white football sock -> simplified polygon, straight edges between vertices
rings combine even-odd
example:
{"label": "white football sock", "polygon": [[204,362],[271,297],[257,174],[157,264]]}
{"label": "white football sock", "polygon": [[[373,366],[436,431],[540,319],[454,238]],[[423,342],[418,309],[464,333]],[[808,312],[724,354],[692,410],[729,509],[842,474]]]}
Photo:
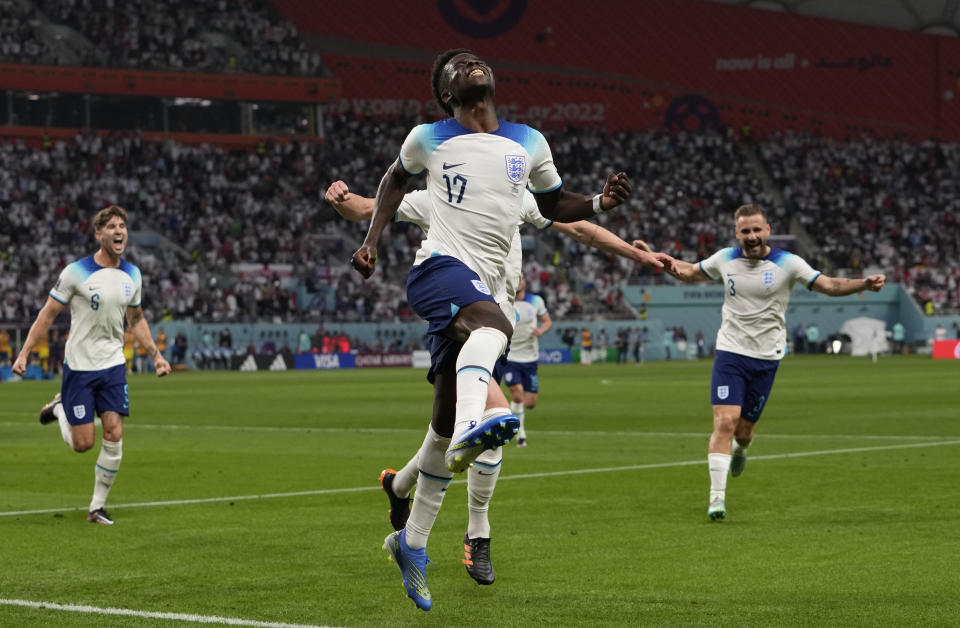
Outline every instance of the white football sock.
{"label": "white football sock", "polygon": [[518,430],[517,438],[525,438],[525,408],[523,402],[515,402],[511,401],[510,406],[510,412],[519,419],[520,423],[519,432]]}
{"label": "white football sock", "polygon": [[419,474],[419,450],[406,464],[404,467],[397,472],[393,480],[392,487],[393,492],[399,497],[405,497],[409,495],[414,486],[416,485]]}
{"label": "white football sock", "polygon": [[457,373],[457,392],[456,415],[454,430],[454,440],[479,422],[486,402],[491,374],[496,361],[507,347],[507,337],[500,330],[482,326],[472,332],[458,354],[456,363]]}
{"label": "white football sock", "polygon": [[63,440],[73,450],[72,427],[67,420],[67,418],[62,403],[57,403],[52,410],[58,421],[58,422]]}
{"label": "white football sock", "polygon": [[725,499],[725,491],[727,476],[729,471],[731,455],[718,453],[708,453],[709,473],[711,482],[710,499],[711,502],[718,497],[721,500]]}
{"label": "white football sock", "polygon": [[419,472],[412,508],[405,529],[406,544],[412,549],[422,548],[426,546],[429,535],[438,513],[448,486],[453,476],[452,472],[448,470],[445,461],[445,453],[452,439],[439,436],[431,426],[418,454]]}
{"label": "white football sock", "polygon": [[[478,456],[473,467],[467,470],[468,500],[469,516],[467,534],[468,538],[490,538],[490,526],[488,516],[489,505],[500,473],[502,458],[502,447],[492,450],[486,450]],[[507,408],[494,408],[486,411],[483,416],[484,420],[507,414]]]}
{"label": "white football sock", "polygon": [[115,442],[102,439],[102,447],[95,468],[95,484],[93,496],[89,509],[91,512],[103,507],[114,481],[119,468],[122,456],[122,440]]}

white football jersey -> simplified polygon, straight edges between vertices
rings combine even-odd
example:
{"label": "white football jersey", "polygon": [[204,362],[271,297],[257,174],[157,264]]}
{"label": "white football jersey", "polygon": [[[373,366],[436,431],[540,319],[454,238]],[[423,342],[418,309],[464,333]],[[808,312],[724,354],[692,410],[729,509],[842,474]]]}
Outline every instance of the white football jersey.
{"label": "white football jersey", "polygon": [[795,284],[803,282],[809,290],[820,273],[798,256],[773,247],[765,258],[755,260],[745,257],[741,247],[730,247],[719,251],[699,264],[700,270],[711,279],[723,281],[725,292],[721,324],[715,348],[759,359],[778,360],[783,357],[786,344],[786,330],[785,313]]}
{"label": "white football jersey", "polygon": [[539,345],[538,338],[532,334],[533,329],[538,326],[539,318],[547,314],[547,310],[544,301],[540,296],[526,293],[523,299],[516,302],[514,306],[517,314],[517,321],[510,344],[507,359],[512,362],[536,362],[539,358]]}
{"label": "white football jersey", "polygon": [[[508,300],[511,306],[513,306],[522,271],[522,244],[518,229],[514,244],[511,248],[506,263],[505,277]],[[538,229],[542,230],[551,226],[553,221],[544,217],[540,211],[533,194],[528,192],[524,194],[522,209],[521,223],[531,224]]]}
{"label": "white football jersey", "polygon": [[554,165],[548,144],[540,132],[525,125],[499,121],[499,128],[491,133],[476,133],[465,128],[453,118],[415,127],[406,138],[400,151],[400,163],[411,175],[427,171],[427,197],[430,203],[429,228],[415,259],[414,266],[435,255],[448,255],[459,260],[476,272],[495,297],[505,294],[506,261],[522,216],[523,194],[528,187],[533,193],[554,191],[560,187],[561,181]]}
{"label": "white football jersey", "polygon": [[[508,302],[512,309],[522,270],[522,249],[519,228],[514,233],[504,269],[504,279],[500,286],[490,286],[495,300],[499,303]],[[420,227],[426,235],[425,243],[429,240],[430,218],[432,206],[428,192],[424,190],[418,190],[406,194],[401,202],[395,217],[397,221],[409,222]],[[551,226],[553,221],[544,217],[540,212],[533,194],[525,190],[522,197],[521,219],[520,224],[530,224],[542,230]]]}
{"label": "white football jersey", "polygon": [[139,268],[122,259],[118,268],[109,268],[98,265],[92,255],[65,266],[49,296],[59,302],[70,307],[71,322],[69,335],[65,348],[65,362],[73,371],[92,371],[101,370],[125,363],[123,352],[125,315],[128,307],[138,307],[141,303],[142,282]]}

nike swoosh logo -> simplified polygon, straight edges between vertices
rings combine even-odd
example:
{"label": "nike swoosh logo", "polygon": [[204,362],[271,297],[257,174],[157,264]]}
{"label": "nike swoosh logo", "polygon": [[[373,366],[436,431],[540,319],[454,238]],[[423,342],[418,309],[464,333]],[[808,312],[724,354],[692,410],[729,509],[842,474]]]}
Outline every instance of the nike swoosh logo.
{"label": "nike swoosh logo", "polygon": [[477,470],[479,471],[476,472],[480,475],[489,476],[494,475],[494,473],[485,473],[482,471]]}
{"label": "nike swoosh logo", "polygon": [[732,273],[728,273],[727,276],[730,277],[736,276],[736,274]]}
{"label": "nike swoosh logo", "polygon": [[98,289],[97,285],[92,287],[89,287],[89,291],[94,291]]}
{"label": "nike swoosh logo", "polygon": [[465,164],[465,162],[463,162],[455,164],[449,164],[445,162],[444,163],[442,167],[444,171],[448,169],[457,167]]}
{"label": "nike swoosh logo", "polygon": [[489,380],[485,380],[482,378],[478,378],[480,382],[482,382],[486,384],[489,384]]}

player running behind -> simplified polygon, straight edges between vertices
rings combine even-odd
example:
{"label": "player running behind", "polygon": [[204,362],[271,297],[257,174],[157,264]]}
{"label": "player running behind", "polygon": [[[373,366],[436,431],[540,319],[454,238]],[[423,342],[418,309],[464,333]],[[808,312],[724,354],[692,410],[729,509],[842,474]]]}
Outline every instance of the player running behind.
{"label": "player running behind", "polygon": [[521,277],[514,304],[517,321],[507,357],[507,364],[504,374],[504,380],[509,390],[511,398],[510,409],[520,422],[517,440],[517,447],[527,447],[525,426],[525,411],[535,408],[538,398],[538,378],[539,338],[552,327],[552,322],[543,300],[540,296],[527,293],[525,277]]}
{"label": "player running behind", "polygon": [[142,345],[153,360],[157,377],[169,374],[170,366],[157,349],[141,307],[141,274],[137,267],[122,259],[128,239],[126,210],[112,204],[96,214],[92,222],[100,250],[65,267],[33,324],[13,368],[16,373],[22,375],[32,348],[44,337],[58,314],[69,303],[71,321],[60,393],[41,410],[40,421],[43,425],[58,420],[63,440],[78,453],[92,449],[95,440],[94,413],[100,416],[103,430],[102,447],[95,466],[95,486],[87,517],[88,522],[111,525],[115,522],[103,507],[119,469],[122,456],[122,418],[129,415],[129,402],[124,352],[124,318],[137,342]]}
{"label": "player running behind", "polygon": [[711,484],[708,511],[711,520],[720,520],[726,517],[725,495],[727,475],[740,476],[746,464],[748,447],[753,440],[754,428],[769,398],[777,369],[785,351],[787,333],[785,314],[794,285],[801,284],[811,290],[831,296],[842,296],[869,290],[877,292],[884,286],[885,275],[877,274],[858,279],[828,277],[813,269],[799,256],[767,245],[771,230],[765,210],[755,205],[743,205],[734,212],[736,237],[741,246],[723,249],[696,264],[675,260],[668,266],[668,272],[684,282],[723,281],[724,289],[721,326],[718,332],[710,389],[713,412],[713,431],[709,442],[708,459]]}

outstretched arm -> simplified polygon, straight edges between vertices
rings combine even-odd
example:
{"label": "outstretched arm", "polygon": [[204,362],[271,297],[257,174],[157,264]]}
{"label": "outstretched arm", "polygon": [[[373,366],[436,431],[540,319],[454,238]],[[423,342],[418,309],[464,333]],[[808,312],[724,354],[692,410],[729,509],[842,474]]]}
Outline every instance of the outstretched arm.
{"label": "outstretched arm", "polygon": [[388,169],[380,183],[374,203],[371,223],[363,243],[351,258],[352,266],[365,278],[369,278],[373,273],[377,258],[377,250],[380,238],[384,229],[392,220],[405,194],[407,185],[411,175],[405,170],[397,159]]}
{"label": "outstretched arm", "polygon": [[557,190],[548,193],[534,194],[539,210],[543,216],[556,222],[567,223],[589,218],[596,214],[611,210],[624,202],[632,192],[632,184],[624,172],[609,175],[602,193],[593,197],[563,190]]}
{"label": "outstretched arm", "polygon": [[354,222],[369,220],[373,214],[374,202],[373,198],[364,197],[350,192],[346,183],[341,180],[337,180],[328,187],[324,197],[325,201],[331,204],[336,211],[343,217]]}
{"label": "outstretched arm", "polygon": [[608,230],[599,225],[586,221],[577,221],[569,223],[561,223],[555,222],[549,227],[573,238],[584,245],[632,260],[650,268],[663,268],[665,260],[673,259],[665,254],[652,252],[644,242],[644,247],[632,246]]}
{"label": "outstretched arm", "polygon": [[872,275],[859,279],[853,279],[830,277],[821,274],[815,279],[811,288],[815,291],[832,296],[843,296],[860,292],[867,290],[877,292],[881,290],[885,282],[885,274],[878,274]]}
{"label": "outstretched arm", "polygon": [[63,308],[63,304],[48,296],[47,301],[38,314],[37,318],[29,330],[28,335],[12,367],[13,372],[19,375],[23,375],[26,370],[26,362],[32,350],[47,333],[54,320]]}
{"label": "outstretched arm", "polygon": [[666,265],[666,269],[669,274],[686,283],[693,283],[707,281],[710,279],[701,269],[699,265],[671,258],[671,261]]}

